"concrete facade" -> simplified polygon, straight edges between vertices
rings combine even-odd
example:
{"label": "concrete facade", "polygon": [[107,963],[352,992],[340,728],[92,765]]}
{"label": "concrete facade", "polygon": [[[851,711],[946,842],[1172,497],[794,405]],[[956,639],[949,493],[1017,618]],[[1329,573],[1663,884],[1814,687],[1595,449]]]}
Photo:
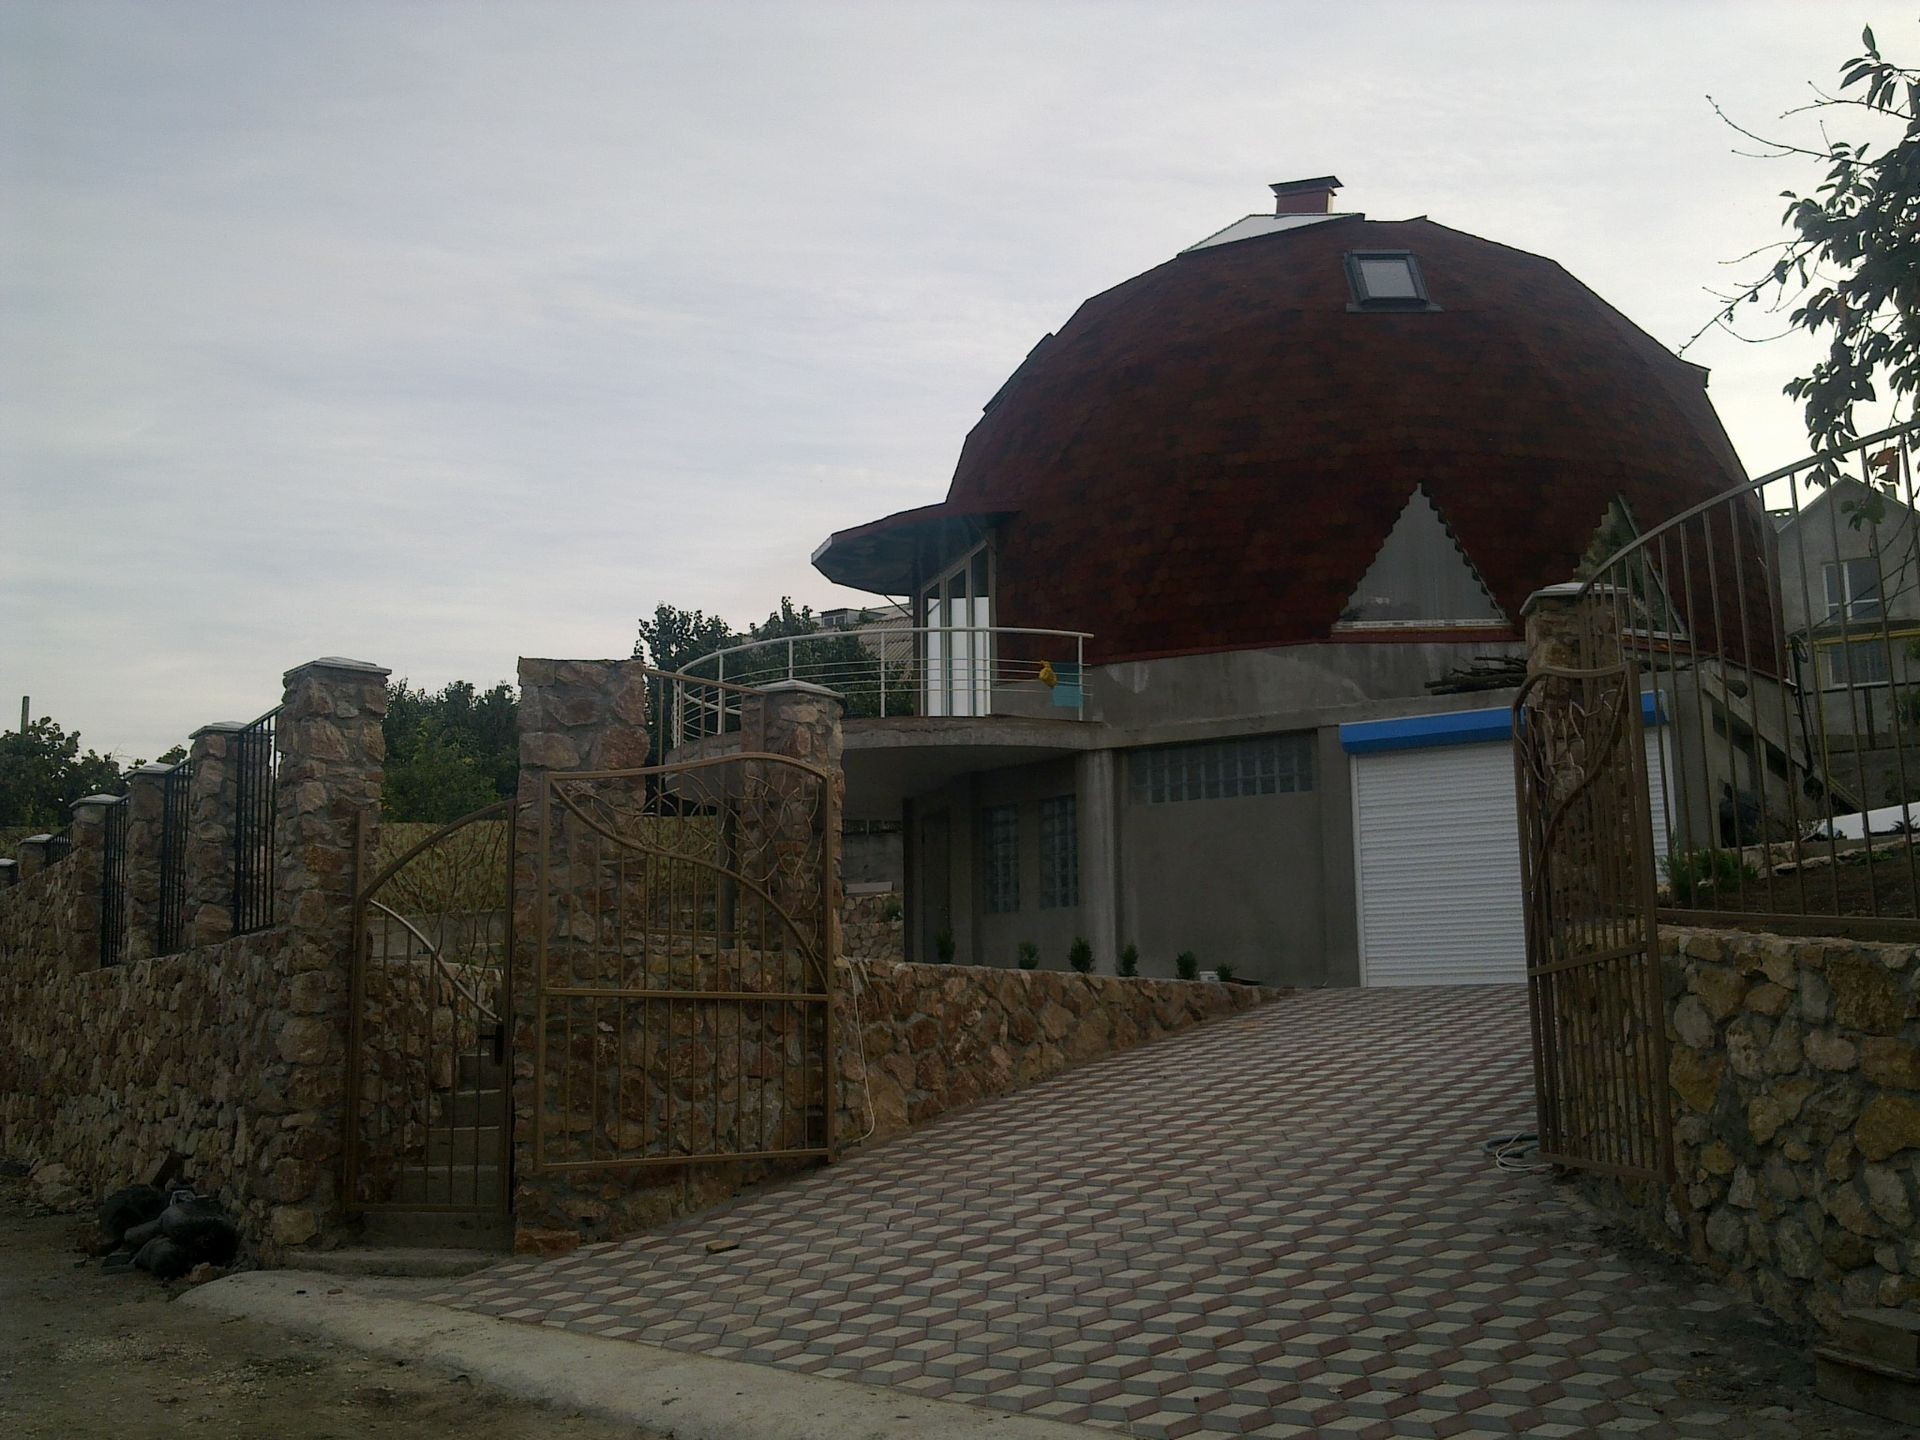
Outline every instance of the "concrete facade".
{"label": "concrete facade", "polygon": [[[869,718],[849,723],[846,744],[850,812],[900,818],[903,840],[900,870],[909,957],[934,962],[944,933],[960,963],[1013,966],[1023,941],[1037,946],[1043,968],[1061,968],[1076,937],[1090,942],[1100,971],[1110,973],[1127,946],[1137,947],[1142,975],[1173,976],[1178,954],[1191,950],[1205,970],[1225,961],[1241,976],[1284,985],[1357,985],[1360,977],[1351,768],[1338,736],[1342,723],[1504,706],[1511,690],[1433,696],[1424,685],[1475,656],[1515,654],[1519,643],[1359,642],[1176,658],[1101,667],[1088,673],[1090,720],[1048,731],[1023,718]],[[1132,782],[1133,766],[1161,747],[1278,737],[1310,754],[1311,786],[1288,792],[1168,801],[1143,801]],[[1042,905],[1041,805],[1066,794],[1076,801],[1079,894],[1073,906]],[[996,912],[988,894],[987,816],[1006,806],[1016,811],[1018,904]]]}

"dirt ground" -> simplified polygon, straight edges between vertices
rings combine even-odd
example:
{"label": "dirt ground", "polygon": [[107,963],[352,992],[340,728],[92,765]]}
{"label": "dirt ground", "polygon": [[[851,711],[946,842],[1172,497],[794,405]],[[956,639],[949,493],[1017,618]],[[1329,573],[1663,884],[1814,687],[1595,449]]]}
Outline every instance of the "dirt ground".
{"label": "dirt ground", "polygon": [[529,1404],[455,1377],[171,1305],[170,1289],[142,1273],[106,1274],[75,1249],[82,1218],[31,1214],[18,1181],[0,1181],[0,1434],[11,1440],[343,1440],[615,1440],[661,1440],[652,1433]]}

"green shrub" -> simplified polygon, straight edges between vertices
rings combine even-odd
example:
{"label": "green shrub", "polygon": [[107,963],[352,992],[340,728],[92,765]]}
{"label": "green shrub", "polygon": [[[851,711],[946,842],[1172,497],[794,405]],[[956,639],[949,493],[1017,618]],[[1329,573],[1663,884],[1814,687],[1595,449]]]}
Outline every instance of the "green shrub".
{"label": "green shrub", "polygon": [[1184,980],[1192,980],[1197,978],[1199,967],[1197,956],[1192,951],[1183,951],[1176,958],[1175,963],[1177,976]]}
{"label": "green shrub", "polygon": [[1215,969],[1216,978],[1222,982],[1231,982],[1234,978],[1234,967],[1231,963],[1221,962],[1216,964]]}
{"label": "green shrub", "polygon": [[938,963],[949,964],[953,962],[956,951],[956,942],[951,930],[943,930],[936,936],[935,943]]}
{"label": "green shrub", "polygon": [[1030,941],[1019,942],[1017,966],[1023,970],[1033,970],[1037,968],[1039,959],[1037,945]]}
{"label": "green shrub", "polygon": [[1701,890],[1723,894],[1742,885],[1758,883],[1759,873],[1736,852],[1703,849],[1673,853],[1663,862],[1670,891],[1676,905],[1692,905]]}
{"label": "green shrub", "polygon": [[1076,937],[1069,951],[1069,965],[1075,971],[1081,974],[1090,973],[1094,966],[1094,959],[1090,944],[1084,937]]}
{"label": "green shrub", "polygon": [[1122,952],[1117,965],[1117,974],[1123,977],[1134,977],[1138,975],[1138,965],[1139,957],[1137,946],[1130,943]]}
{"label": "green shrub", "polygon": [[882,919],[888,923],[894,923],[900,921],[903,915],[903,908],[901,900],[896,896],[891,896],[882,908]]}

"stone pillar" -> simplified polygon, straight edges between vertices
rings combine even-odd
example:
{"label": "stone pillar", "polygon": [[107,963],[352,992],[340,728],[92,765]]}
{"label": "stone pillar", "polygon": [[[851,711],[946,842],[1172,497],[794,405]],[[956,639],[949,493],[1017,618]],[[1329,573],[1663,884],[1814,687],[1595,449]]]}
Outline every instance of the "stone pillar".
{"label": "stone pillar", "polygon": [[149,763],[136,768],[127,775],[126,893],[127,919],[123,956],[129,962],[155,954],[160,882],[160,858],[164,779],[173,766]]}
{"label": "stone pillar", "polygon": [[0,891],[19,882],[20,876],[19,865],[16,859],[9,857],[0,857]]}
{"label": "stone pillar", "polygon": [[350,1022],[350,981],[354,947],[352,915],[360,847],[371,847],[378,822],[385,753],[383,731],[389,670],[366,662],[328,656],[286,672],[283,705],[274,731],[279,764],[275,801],[275,928],[284,934],[282,989],[272,1024],[286,1102],[308,1122],[287,1132],[277,1151],[263,1160],[270,1165],[270,1237],[280,1246],[304,1244],[334,1219],[338,1202],[338,1172],[345,1128],[346,1045]]}
{"label": "stone pillar", "polygon": [[1540,589],[1529,596],[1522,608],[1529,675],[1545,667],[1564,669],[1591,669],[1619,663],[1621,651],[1615,599],[1623,593],[1615,586],[1600,585],[1583,595],[1581,582],[1567,582]]}
{"label": "stone pillar", "polygon": [[1122,943],[1120,939],[1119,804],[1117,781],[1117,753],[1109,749],[1082,753],[1076,760],[1076,807],[1081,929],[1092,948],[1097,972],[1114,973]]}
{"label": "stone pillar", "polygon": [[775,854],[787,853],[797,858],[794,867],[778,866],[774,877],[811,880],[811,866],[804,862],[816,845],[826,877],[823,887],[807,883],[774,889],[774,899],[804,927],[816,930],[828,967],[839,953],[840,900],[842,893],[840,816],[844,803],[844,773],[842,768],[844,700],[836,692],[807,682],[785,681],[766,686],[762,698],[749,704],[744,737],[746,748],[788,757],[827,769],[831,777],[827,804],[814,805],[815,788],[796,773],[768,766],[770,799],[762,814],[746,816],[747,827],[758,829]]}
{"label": "stone pillar", "polygon": [[[528,1251],[566,1249],[578,1242],[572,1187],[567,1176],[544,1177],[535,1170],[534,1118],[540,1099],[537,1074],[538,966],[542,945],[541,918],[557,919],[542,903],[541,810],[549,777],[568,772],[636,768],[648,765],[648,691],[645,667],[640,661],[574,661],[522,657],[518,666],[520,767],[514,853],[514,944],[510,985],[514,1051],[512,1091],[516,1247]],[[571,1056],[556,1056],[554,1064],[571,1064]]]}
{"label": "stone pillar", "polygon": [[225,721],[204,726],[190,736],[190,759],[193,769],[189,790],[182,933],[186,948],[217,943],[231,935],[238,772],[233,760],[234,736],[245,727],[243,722]]}
{"label": "stone pillar", "polygon": [[52,838],[50,834],[43,833],[22,839],[16,846],[18,873],[18,879],[23,882],[45,869],[48,845]]}
{"label": "stone pillar", "polygon": [[72,907],[69,931],[68,960],[75,969],[96,968],[101,962],[101,915],[105,854],[105,825],[109,808],[119,803],[119,797],[108,794],[96,794],[72,803],[71,852],[61,864],[73,867]]}

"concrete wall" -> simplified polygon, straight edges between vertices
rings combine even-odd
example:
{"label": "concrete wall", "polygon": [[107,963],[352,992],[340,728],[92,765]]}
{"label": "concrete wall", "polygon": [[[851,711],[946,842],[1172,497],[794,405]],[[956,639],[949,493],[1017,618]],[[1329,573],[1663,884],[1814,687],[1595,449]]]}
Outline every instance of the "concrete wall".
{"label": "concrete wall", "polygon": [[[1122,941],[1138,946],[1142,974],[1172,976],[1176,954],[1191,949],[1205,969],[1228,961],[1240,976],[1281,984],[1315,984],[1325,977],[1327,954],[1327,878],[1330,870],[1351,870],[1351,853],[1324,854],[1322,815],[1326,761],[1316,753],[1316,787],[1310,792],[1148,804],[1127,800],[1121,809]],[[1346,769],[1343,756],[1336,773],[1341,798],[1345,795]]]}
{"label": "concrete wall", "polygon": [[1276,722],[1311,711],[1388,700],[1427,701],[1426,683],[1480,655],[1522,655],[1525,648],[1519,641],[1415,643],[1389,641],[1312,645],[1237,651],[1109,665],[1094,669],[1089,678],[1089,715],[1114,726],[1129,727],[1188,723],[1218,718],[1263,717]]}
{"label": "concrete wall", "polygon": [[[971,788],[974,806],[973,847],[967,859],[978,878],[971,888],[975,899],[971,950],[966,953],[975,964],[1015,967],[1019,942],[1030,941],[1039,947],[1041,969],[1065,970],[1070,946],[1083,931],[1080,906],[1046,908],[1041,905],[1040,804],[1046,798],[1077,793],[1074,763],[1058,761],[981,774]],[[984,810],[1003,805],[1016,806],[1019,822],[1019,910],[998,914],[986,912]],[[1078,806],[1083,851],[1089,842],[1085,805]]]}

